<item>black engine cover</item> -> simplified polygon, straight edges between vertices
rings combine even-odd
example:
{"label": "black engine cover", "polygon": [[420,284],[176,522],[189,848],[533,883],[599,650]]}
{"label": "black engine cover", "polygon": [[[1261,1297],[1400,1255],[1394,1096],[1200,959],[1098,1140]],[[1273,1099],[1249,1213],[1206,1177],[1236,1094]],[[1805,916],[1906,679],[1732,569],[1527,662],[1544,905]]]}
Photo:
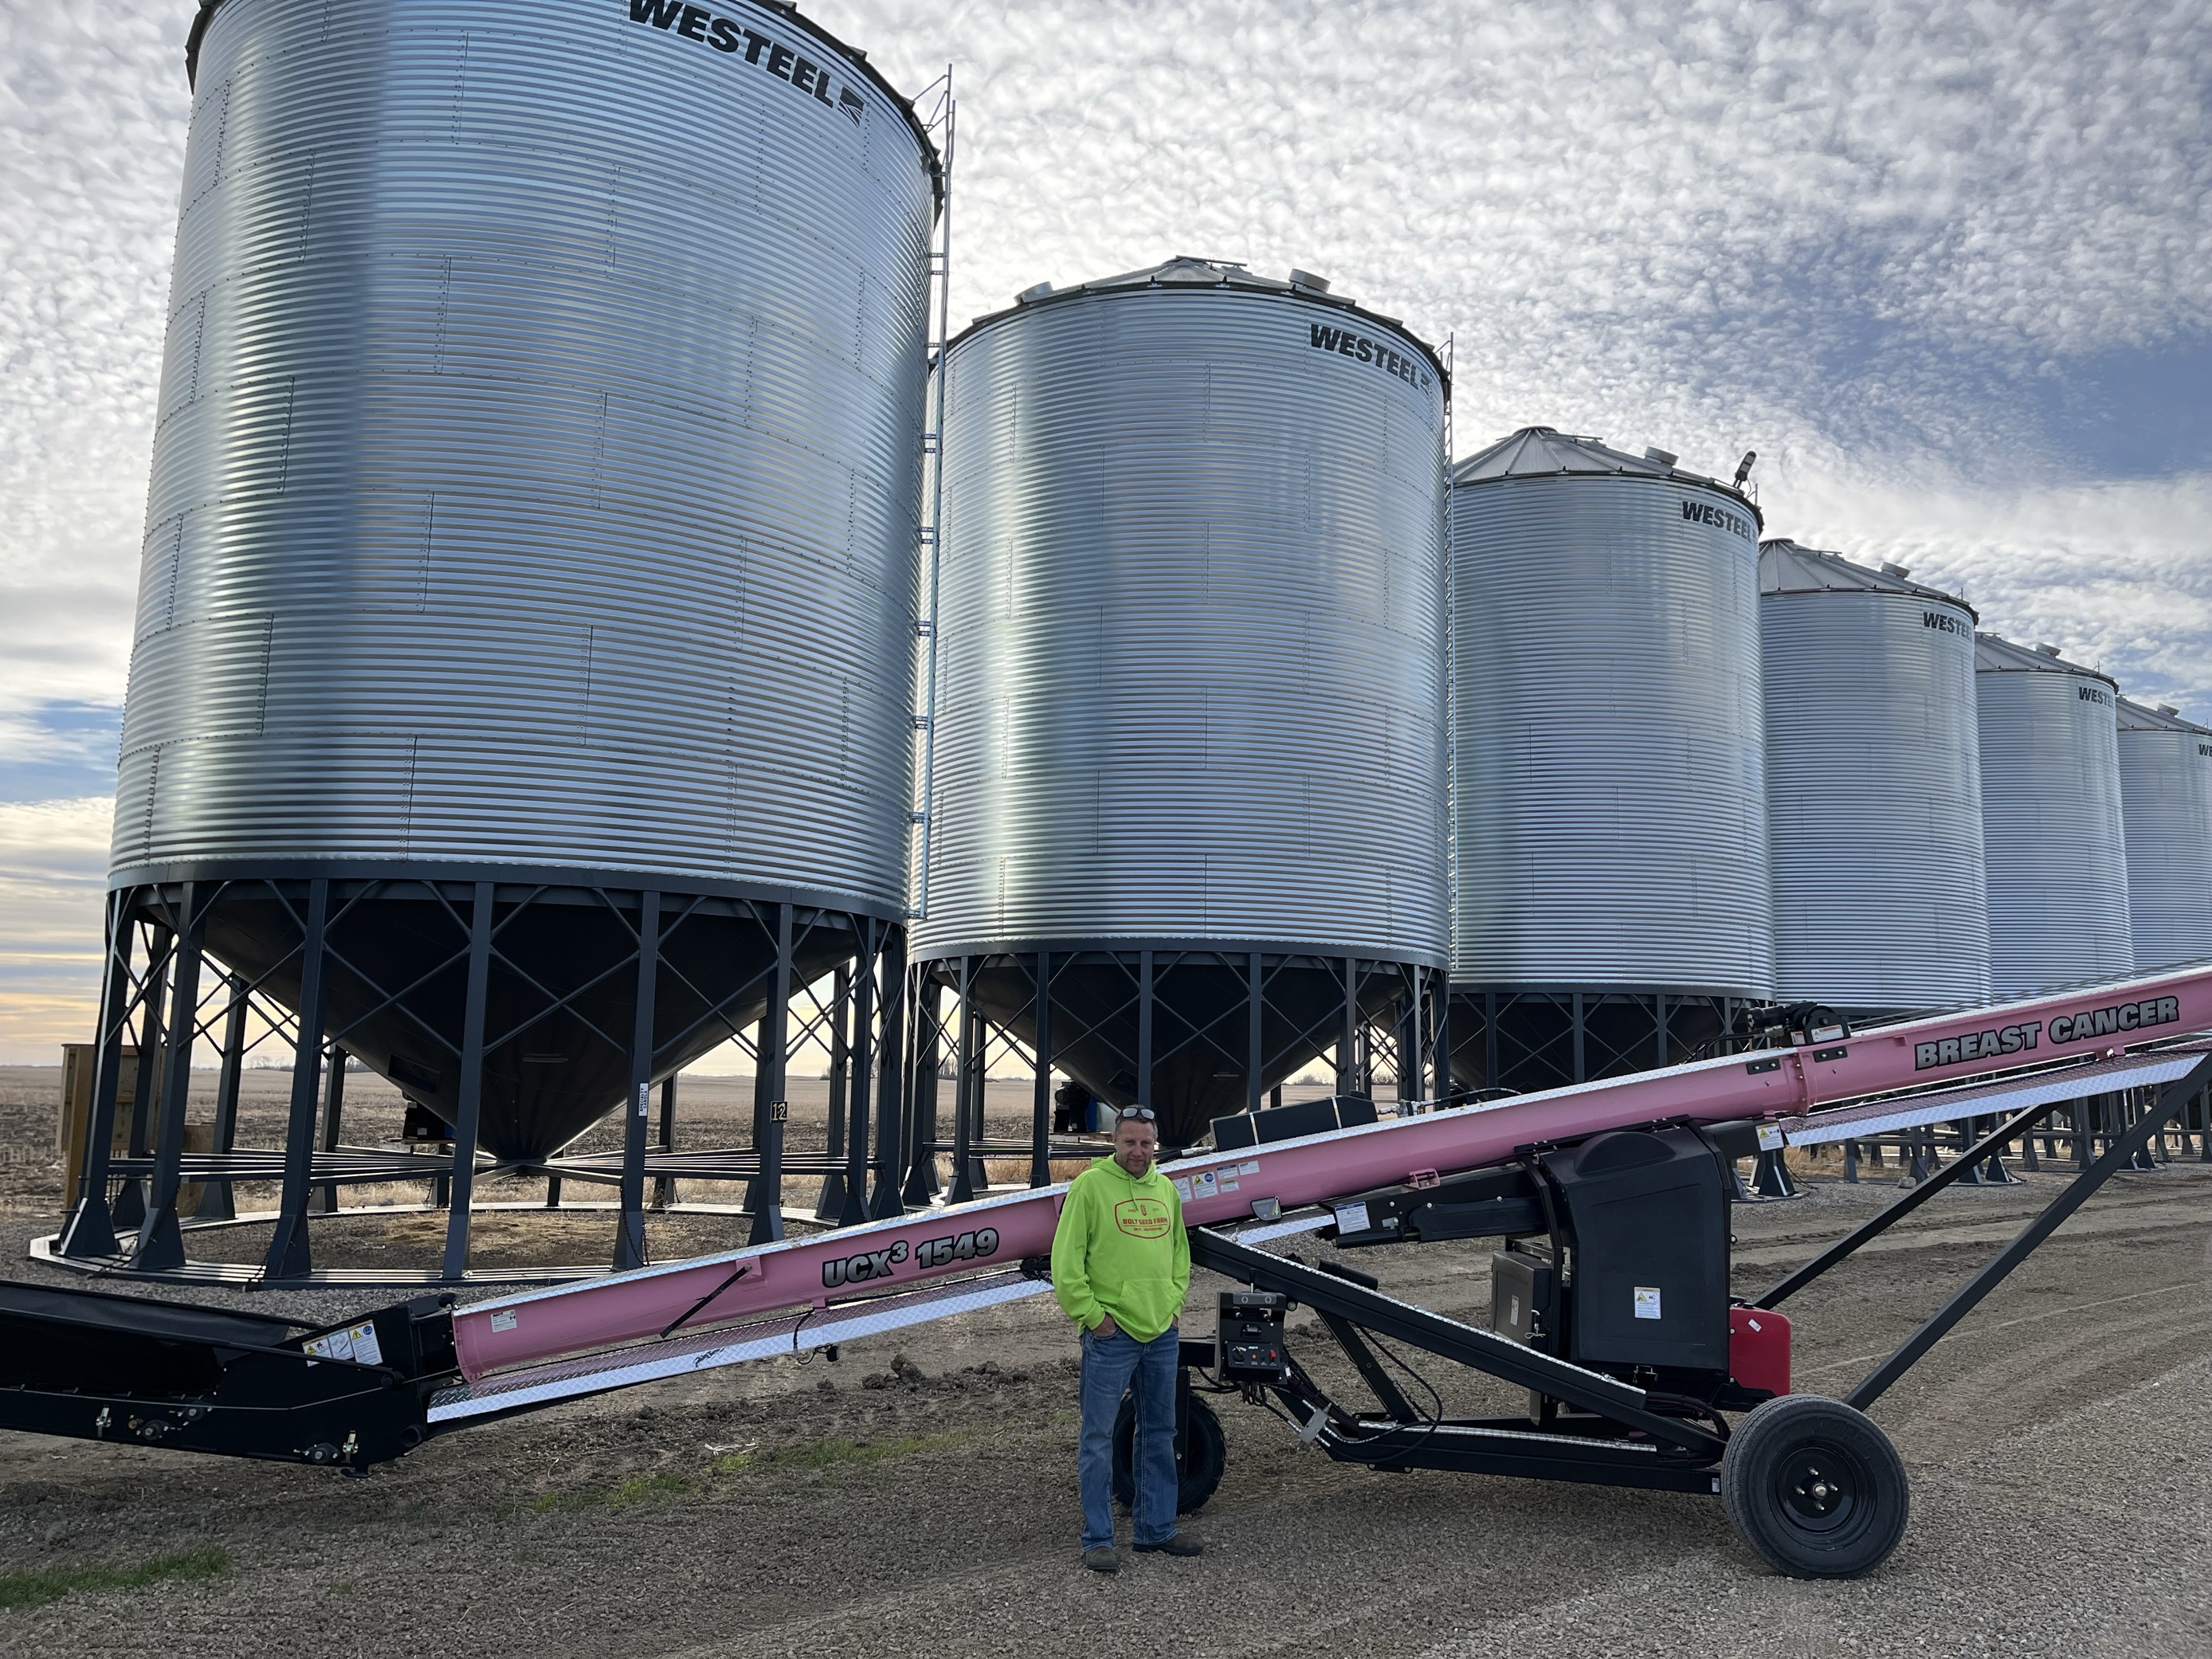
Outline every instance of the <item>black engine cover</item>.
{"label": "black engine cover", "polygon": [[1643,1365],[1725,1373],[1729,1364],[1729,1210],[1721,1164],[1712,1147],[1693,1129],[1614,1131],[1540,1157],[1539,1164],[1558,1194],[1573,1255],[1570,1359],[1605,1369]]}

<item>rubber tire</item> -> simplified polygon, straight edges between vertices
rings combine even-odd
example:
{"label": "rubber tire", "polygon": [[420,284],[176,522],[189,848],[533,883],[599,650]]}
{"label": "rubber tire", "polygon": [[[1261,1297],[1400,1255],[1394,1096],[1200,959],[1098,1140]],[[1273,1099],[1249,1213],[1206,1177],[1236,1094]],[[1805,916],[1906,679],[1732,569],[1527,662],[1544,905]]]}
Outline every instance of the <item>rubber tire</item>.
{"label": "rubber tire", "polygon": [[[1178,1514],[1195,1514],[1217,1490],[1225,1471],[1226,1440],[1218,1416],[1203,1400],[1194,1395],[1189,1400],[1185,1449],[1178,1460]],[[1135,1418],[1133,1397],[1124,1396],[1114,1425],[1112,1446],[1112,1493],[1115,1502],[1127,1510],[1134,1498],[1133,1451]]]}
{"label": "rubber tire", "polygon": [[[1886,1435],[1867,1416],[1839,1401],[1813,1395],[1789,1395],[1762,1403],[1737,1424],[1729,1439],[1722,1469],[1721,1492],[1728,1517],[1744,1540],[1781,1573],[1796,1578],[1859,1577],[1883,1563],[1900,1540],[1909,1517],[1909,1482],[1902,1462]],[[1842,1487],[1842,1498],[1821,1498],[1808,1478],[1816,1474]]]}

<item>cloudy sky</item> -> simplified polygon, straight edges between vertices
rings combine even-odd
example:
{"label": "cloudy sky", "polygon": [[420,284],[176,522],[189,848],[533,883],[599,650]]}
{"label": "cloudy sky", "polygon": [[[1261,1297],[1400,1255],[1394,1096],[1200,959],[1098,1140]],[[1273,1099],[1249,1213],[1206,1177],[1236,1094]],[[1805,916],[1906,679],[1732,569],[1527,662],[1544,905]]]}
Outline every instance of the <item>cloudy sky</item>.
{"label": "cloudy sky", "polygon": [[[1036,281],[1069,282],[1191,252],[1279,274],[1296,264],[1455,349],[1460,452],[1532,422],[1663,448],[1723,474],[1751,447],[1770,533],[1904,564],[1973,599],[1989,627],[2105,666],[2133,694],[2212,718],[2212,30],[2202,0],[2081,4],[1443,0],[1403,4],[817,2],[806,7],[910,91],[953,64],[959,96],[955,316],[998,308]],[[110,0],[97,8],[10,4],[0,13],[0,1059],[40,1059],[88,1025],[105,842],[188,97],[180,61],[191,0]]]}

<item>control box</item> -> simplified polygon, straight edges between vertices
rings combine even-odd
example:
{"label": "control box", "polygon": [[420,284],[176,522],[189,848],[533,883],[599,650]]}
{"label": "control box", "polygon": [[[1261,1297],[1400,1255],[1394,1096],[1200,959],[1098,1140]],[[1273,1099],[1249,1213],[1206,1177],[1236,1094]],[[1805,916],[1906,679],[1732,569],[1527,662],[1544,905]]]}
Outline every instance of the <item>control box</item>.
{"label": "control box", "polygon": [[1553,1349],[1551,1338],[1558,1328],[1556,1272],[1552,1264],[1516,1249],[1492,1255],[1492,1329],[1497,1334],[1550,1353]]}
{"label": "control box", "polygon": [[1290,1304],[1287,1296],[1248,1290],[1221,1292],[1218,1300],[1215,1376],[1224,1384],[1278,1384],[1290,1380],[1284,1328]]}

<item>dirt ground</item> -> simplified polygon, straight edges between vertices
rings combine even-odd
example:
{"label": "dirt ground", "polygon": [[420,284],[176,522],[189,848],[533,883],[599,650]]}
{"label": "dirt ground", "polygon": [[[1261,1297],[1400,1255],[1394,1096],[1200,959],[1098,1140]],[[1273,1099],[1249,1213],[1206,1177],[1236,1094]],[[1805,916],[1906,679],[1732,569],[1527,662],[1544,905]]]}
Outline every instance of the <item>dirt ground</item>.
{"label": "dirt ground", "polygon": [[[1228,1477],[1192,1528],[1208,1545],[1199,1560],[1128,1557],[1118,1579],[1085,1574],[1075,1565],[1073,1340],[1045,1297],[844,1348],[839,1362],[775,1360],[586,1401],[439,1439],[367,1480],[135,1448],[0,1435],[0,1575],[222,1547],[230,1571],[193,1583],[97,1590],[0,1613],[0,1648],[10,1653],[782,1655],[786,1654],[1516,1656],[1522,1655],[2212,1654],[2212,1165],[2118,1176],[1875,1409],[1912,1472],[1913,1522],[1896,1557],[1865,1581],[1813,1585],[1776,1577],[1732,1534],[1716,1499],[1435,1474],[1381,1474],[1328,1462],[1267,1413],[1227,1401]],[[1841,1394],[2058,1188],[2048,1172],[2009,1189],[1953,1189],[1792,1303],[1799,1388]],[[1896,1194],[1893,1186],[1814,1178],[1804,1200],[1735,1210],[1737,1286],[1748,1293]],[[22,1277],[27,1239],[56,1225],[51,1181],[33,1179],[52,1131],[27,1094],[37,1075],[0,1074],[0,1128],[8,1135],[0,1247]],[[1479,1322],[1487,1304],[1487,1244],[1360,1251],[1388,1289]],[[389,1293],[319,1291],[285,1298],[303,1316],[331,1320],[390,1300]],[[1504,1399],[1437,1364],[1422,1366],[1455,1411]],[[1200,1277],[1185,1328],[1209,1330],[1214,1284]],[[270,1294],[208,1290],[193,1300],[269,1308]],[[699,1221],[696,1247],[730,1243],[737,1222]],[[1312,1360],[1324,1343],[1300,1315],[1293,1341]],[[518,1228],[514,1251],[554,1247]]]}

